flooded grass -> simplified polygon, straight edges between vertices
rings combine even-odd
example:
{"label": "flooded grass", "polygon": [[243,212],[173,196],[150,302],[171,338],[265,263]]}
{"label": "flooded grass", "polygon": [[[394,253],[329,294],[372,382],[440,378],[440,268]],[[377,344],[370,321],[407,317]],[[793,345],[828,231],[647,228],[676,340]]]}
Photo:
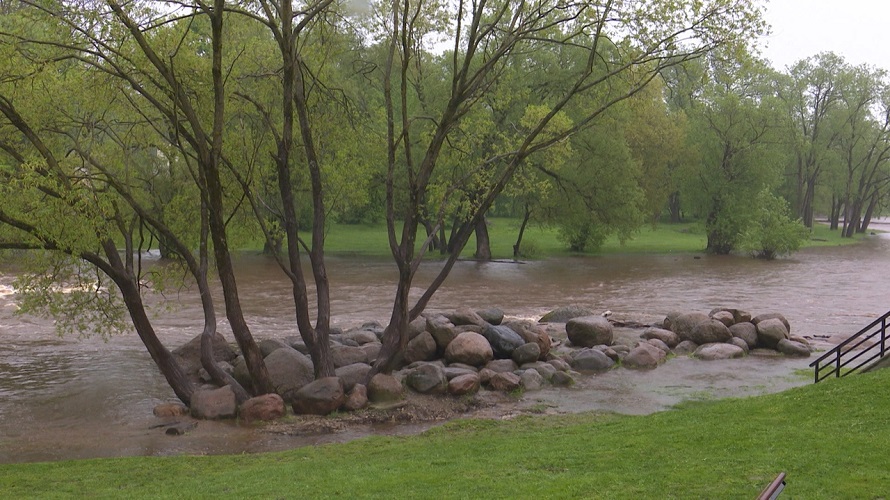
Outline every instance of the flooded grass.
{"label": "flooded grass", "polygon": [[0,466],[0,495],[7,498],[83,496],[106,497],[249,497],[473,498],[752,498],[780,472],[787,472],[788,498],[879,498],[890,489],[890,469],[885,451],[890,442],[890,434],[880,431],[890,420],[890,404],[883,395],[890,380],[890,371],[884,370],[763,396],[683,403],[678,409],[642,416],[589,413],[560,416],[524,416],[507,421],[459,420],[412,437],[374,437],[342,444],[255,455],[112,459]]}

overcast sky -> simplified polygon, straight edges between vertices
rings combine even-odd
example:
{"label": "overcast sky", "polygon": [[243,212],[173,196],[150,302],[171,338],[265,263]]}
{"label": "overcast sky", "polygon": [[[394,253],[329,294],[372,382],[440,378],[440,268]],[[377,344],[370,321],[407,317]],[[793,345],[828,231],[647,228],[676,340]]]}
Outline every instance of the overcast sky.
{"label": "overcast sky", "polygon": [[776,69],[783,70],[797,61],[824,51],[832,51],[843,57],[849,63],[856,65],[865,63],[890,70],[890,1],[884,0],[769,0],[766,6],[765,19],[772,25],[773,34],[763,40],[763,56],[771,61]]}

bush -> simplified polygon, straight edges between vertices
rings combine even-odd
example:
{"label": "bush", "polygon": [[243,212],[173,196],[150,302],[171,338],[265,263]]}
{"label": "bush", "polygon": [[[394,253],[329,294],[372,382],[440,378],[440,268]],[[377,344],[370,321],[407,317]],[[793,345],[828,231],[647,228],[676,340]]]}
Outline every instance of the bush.
{"label": "bush", "polygon": [[779,256],[790,254],[798,250],[803,242],[809,238],[809,231],[799,219],[792,219],[787,201],[767,191],[762,191],[756,198],[755,215],[752,220],[749,227],[742,236],[742,249],[749,252],[756,258],[771,260]]}

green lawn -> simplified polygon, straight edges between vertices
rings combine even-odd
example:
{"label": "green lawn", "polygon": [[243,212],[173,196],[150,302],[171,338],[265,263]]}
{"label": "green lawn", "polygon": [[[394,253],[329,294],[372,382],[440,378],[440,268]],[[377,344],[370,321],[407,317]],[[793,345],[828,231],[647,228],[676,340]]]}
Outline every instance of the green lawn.
{"label": "green lawn", "polygon": [[522,417],[510,421],[460,420],[412,437],[373,437],[342,444],[303,448],[285,452],[254,455],[107,459],[0,466],[0,498],[96,497],[183,498],[251,497],[256,498],[629,498],[752,498],[781,471],[787,472],[788,486],[781,498],[883,498],[890,489],[890,435],[883,425],[890,423],[890,403],[884,394],[890,382],[890,369],[763,396],[684,404],[680,408],[646,416],[625,416],[592,413],[557,417]]}
{"label": "green lawn", "polygon": [[[633,238],[622,245],[616,237],[611,237],[597,253],[601,254],[666,253],[687,253],[702,252],[706,246],[706,237],[700,225],[693,223],[644,226]],[[389,257],[389,250],[385,224],[359,225],[334,224],[330,229],[326,241],[326,249],[333,254]],[[531,258],[541,258],[571,254],[558,238],[556,229],[533,226],[527,229],[523,241],[523,248],[530,251]],[[493,257],[499,259],[512,259],[512,246],[515,242],[520,222],[518,219],[492,218],[490,222],[490,235]],[[804,243],[804,247],[815,246],[832,246],[852,244],[861,240],[864,234],[852,239],[841,238],[838,231],[830,231],[827,226],[819,224],[814,230],[811,240]],[[471,238],[464,253],[465,257],[470,258],[475,250],[475,239]]]}

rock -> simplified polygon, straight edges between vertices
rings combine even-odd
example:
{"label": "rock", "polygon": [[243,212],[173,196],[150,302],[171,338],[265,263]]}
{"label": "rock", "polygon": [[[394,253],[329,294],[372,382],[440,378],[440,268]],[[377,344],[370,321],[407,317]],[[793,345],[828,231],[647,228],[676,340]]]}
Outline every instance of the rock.
{"label": "rock", "polygon": [[484,327],[488,324],[483,318],[474,311],[469,309],[464,308],[447,315],[446,316],[452,324],[456,326],[467,325],[474,325]]}
{"label": "rock", "polygon": [[538,325],[530,321],[511,321],[505,325],[515,331],[527,343],[533,342],[538,344],[541,353],[539,359],[544,359],[549,352],[552,346],[552,340],[549,334],[542,328]]}
{"label": "rock", "polygon": [[750,352],[750,348],[748,344],[742,339],[737,337],[732,337],[728,343],[735,345],[743,349],[743,350],[746,355]]}
{"label": "rock", "polygon": [[533,391],[540,390],[545,384],[545,380],[537,370],[531,369],[522,372],[520,376],[520,382],[523,388],[527,391]]}
{"label": "rock", "polygon": [[671,348],[665,343],[659,339],[650,339],[645,342],[661,350],[666,354],[671,352]]}
{"label": "rock", "polygon": [[425,364],[414,369],[409,372],[406,378],[407,385],[412,389],[420,393],[427,394],[438,394],[446,392],[448,385],[448,381],[443,370],[440,366],[433,364]]}
{"label": "rock", "polygon": [[518,366],[515,362],[510,359],[502,359],[500,360],[494,360],[486,364],[485,368],[496,373],[507,372],[513,372],[517,370]]}
{"label": "rock", "polygon": [[371,380],[367,387],[368,399],[373,403],[384,403],[398,401],[402,400],[404,394],[402,384],[396,378],[391,375],[377,373]]}
{"label": "rock", "polygon": [[662,328],[664,329],[673,331],[672,328],[673,324],[679,316],[680,316],[684,313],[677,311],[673,311],[668,313],[666,317],[662,322]]}
{"label": "rock", "polygon": [[274,394],[266,394],[251,398],[241,404],[238,410],[239,418],[246,423],[258,421],[271,421],[279,419],[286,415],[286,407],[284,401],[280,395]]}
{"label": "rock", "polygon": [[361,363],[367,363],[368,359],[365,351],[361,348],[356,346],[338,345],[331,345],[331,357],[335,368],[338,368],[352,364]]}
{"label": "rock", "polygon": [[549,381],[558,370],[551,364],[546,362],[537,361],[537,362],[530,363],[520,366],[520,369],[525,370],[533,369],[537,371],[543,378],[545,380]]}
{"label": "rock", "polygon": [[301,353],[309,357],[309,349],[301,337],[297,336],[292,336],[290,337],[286,337],[284,341],[287,345]]}
{"label": "rock", "polygon": [[477,312],[478,315],[486,322],[493,325],[500,325],[503,321],[504,317],[504,313],[501,309],[497,308],[488,308]]}
{"label": "rock", "polygon": [[478,374],[477,370],[470,368],[465,368],[453,366],[449,366],[442,369],[446,377],[449,381],[459,376],[470,374]]}
{"label": "rock", "polygon": [[809,357],[811,353],[810,348],[802,343],[787,339],[782,339],[777,343],[776,350],[788,356],[797,357]]}
{"label": "rock", "polygon": [[551,365],[558,371],[566,372],[570,370],[571,366],[565,361],[561,359],[553,359],[546,362]]}
{"label": "rock", "polygon": [[355,342],[360,346],[370,343],[375,343],[380,341],[373,331],[361,329],[345,333],[343,336]]}
{"label": "rock", "polygon": [[722,343],[728,341],[733,337],[726,325],[719,321],[714,319],[710,319],[696,325],[690,333],[688,339],[700,345],[711,343]]}
{"label": "rock", "polygon": [[479,371],[480,383],[483,384],[488,384],[490,381],[496,374],[494,371],[486,368],[484,368]]}
{"label": "rock", "polygon": [[675,333],[669,330],[665,329],[652,327],[647,329],[642,333],[641,338],[649,340],[654,339],[660,340],[673,349],[680,341],[679,336]]}
{"label": "rock", "polygon": [[345,411],[355,411],[363,408],[368,405],[367,387],[361,384],[356,384],[348,393],[345,401],[342,407]]}
{"label": "rock", "polygon": [[809,347],[813,347],[810,344],[809,340],[803,337],[796,335],[790,335],[789,333],[789,340],[794,341],[800,343]]}
{"label": "rock", "polygon": [[601,316],[586,316],[570,319],[566,324],[566,331],[568,338],[574,346],[583,347],[592,347],[596,345],[610,345],[613,340],[613,329],[611,323],[605,318]]}
{"label": "rock", "polygon": [[378,343],[369,343],[361,345],[360,348],[364,351],[369,364],[372,364],[377,358],[382,347],[382,344]]}
{"label": "rock", "polygon": [[526,343],[514,350],[511,357],[519,365],[521,365],[534,362],[538,360],[540,355],[540,348],[537,343]]}
{"label": "rock", "polygon": [[[221,362],[217,362],[218,367],[224,372],[230,375],[234,375],[234,367],[228,362],[223,361]],[[207,383],[211,383],[213,382],[212,378],[206,370],[205,368],[201,368],[198,373],[201,381]]]}
{"label": "rock", "polygon": [[263,357],[265,358],[275,350],[280,348],[291,347],[285,341],[276,339],[265,339],[260,341],[258,345]]}
{"label": "rock", "polygon": [[680,356],[689,355],[696,351],[699,346],[695,343],[691,341],[687,340],[679,343],[673,350],[675,355]]}
{"label": "rock", "polygon": [[693,356],[706,361],[717,360],[723,360],[744,357],[745,353],[741,347],[732,344],[724,343],[712,343],[699,346]]}
{"label": "rock", "polygon": [[766,314],[761,314],[753,318],[751,321],[753,324],[758,325],[763,321],[773,319],[777,319],[781,321],[785,327],[790,336],[791,330],[790,324],[788,321],[782,314],[778,313],[768,313]]}
{"label": "rock", "polygon": [[760,346],[775,349],[780,341],[789,337],[789,333],[783,322],[778,318],[771,318],[759,321],[756,325],[758,342],[756,343]]}
{"label": "rock", "polygon": [[732,314],[733,318],[733,324],[747,322],[751,322],[752,318],[751,314],[746,311],[733,308],[714,308],[709,314],[709,316],[713,316],[717,313],[722,311]]}
{"label": "rock", "polygon": [[727,328],[733,325],[735,321],[733,314],[728,311],[722,310],[714,313],[710,315],[712,319],[720,322],[726,326]]}
{"label": "rock", "polygon": [[233,362],[233,376],[243,387],[248,388],[252,387],[252,380],[247,368],[246,362],[242,356],[238,356]]}
{"label": "rock", "polygon": [[194,392],[190,401],[191,405],[190,410],[193,417],[200,419],[211,419],[232,418],[236,416],[237,409],[237,405],[234,391],[228,386],[209,390],[199,390]]}
{"label": "rock", "polygon": [[383,325],[377,321],[364,322],[360,329],[360,330],[367,331],[373,334],[378,340],[378,341],[382,339],[385,329]]}
{"label": "rock", "polygon": [[454,330],[454,325],[444,315],[438,314],[440,315],[433,315],[427,318],[427,331],[431,333],[440,351],[444,351],[449,343],[459,334]]}
{"label": "rock", "polygon": [[478,374],[472,373],[458,376],[450,380],[448,384],[448,392],[453,395],[457,396],[474,393],[478,391],[481,382]]}
{"label": "rock", "polygon": [[327,415],[340,408],[346,402],[346,396],[343,387],[342,381],[337,377],[325,377],[314,381],[300,389],[295,396],[295,400],[292,405],[295,414]]}
{"label": "rock", "polygon": [[539,323],[565,323],[571,319],[580,317],[597,315],[595,312],[587,308],[579,306],[568,306],[564,307],[560,307],[549,312],[539,319]]}
{"label": "rock", "polygon": [[283,348],[274,351],[264,359],[268,372],[276,393],[282,396],[286,403],[292,404],[297,391],[314,380],[313,364],[309,358],[293,349]]}
{"label": "rock", "polygon": [[500,326],[490,325],[484,329],[482,334],[491,346],[495,358],[510,358],[515,349],[525,344],[525,341],[513,330],[505,326]]}
{"label": "rock", "polygon": [[517,389],[521,386],[521,378],[517,375],[511,372],[504,372],[500,373],[496,373],[489,382],[489,385],[493,390],[505,392],[511,392]]}
{"label": "rock", "polygon": [[609,370],[615,365],[614,361],[601,351],[596,349],[584,349],[577,352],[570,364],[572,368],[579,371],[594,372],[600,372]]}
{"label": "rock", "polygon": [[686,313],[678,316],[671,321],[671,331],[677,334],[681,341],[686,340],[695,340],[691,338],[692,332],[695,327],[700,324],[709,322],[712,320],[707,315],[700,313]]}
{"label": "rock", "polygon": [[174,402],[170,403],[163,403],[154,407],[153,414],[157,417],[165,418],[168,417],[175,417],[184,416],[189,414],[189,408],[178,402]]}
{"label": "rock", "polygon": [[493,359],[494,355],[491,345],[485,337],[477,333],[471,332],[463,332],[456,337],[448,346],[445,350],[445,358],[448,363],[460,363],[476,367],[484,365]]}
{"label": "rock", "polygon": [[[618,351],[611,346],[603,345],[597,345],[592,348],[599,350],[605,354],[611,359],[616,362],[620,360],[622,356],[620,356]],[[625,354],[630,351],[628,349],[622,352]],[[625,346],[615,346],[618,347],[627,347]]]}
{"label": "rock", "polygon": [[[171,352],[177,359],[187,373],[192,374],[196,374],[202,366],[200,358],[201,333],[181,346]],[[220,361],[231,362],[239,355],[230,345],[223,335],[216,331],[212,338],[212,347],[214,359],[219,362]]]}
{"label": "rock", "polygon": [[336,376],[341,379],[345,392],[350,392],[358,384],[363,384],[372,367],[368,364],[364,363],[354,363],[356,364],[347,365],[342,367],[336,368],[335,373]]}
{"label": "rock", "polygon": [[622,366],[633,369],[651,369],[655,368],[666,359],[666,354],[663,350],[647,342],[641,342],[626,355],[622,362]]}
{"label": "rock", "polygon": [[569,374],[565,372],[561,371],[557,371],[549,382],[554,386],[561,387],[567,387],[573,385],[575,382],[574,378]]}
{"label": "rock", "polygon": [[339,345],[353,347],[359,347],[359,344],[354,340],[345,336],[343,333],[329,335],[329,340],[332,345]]}
{"label": "rock", "polygon": [[437,351],[437,344],[433,336],[428,332],[422,332],[407,343],[403,358],[404,362],[409,364],[419,361],[427,361],[435,358]]}
{"label": "rock", "polygon": [[754,348],[757,344],[757,328],[753,323],[747,322],[740,322],[729,327],[730,332],[735,338],[739,338],[746,343],[749,349]]}
{"label": "rock", "polygon": [[421,316],[410,322],[408,329],[408,334],[409,340],[414,338],[421,333],[427,330],[427,319]]}

